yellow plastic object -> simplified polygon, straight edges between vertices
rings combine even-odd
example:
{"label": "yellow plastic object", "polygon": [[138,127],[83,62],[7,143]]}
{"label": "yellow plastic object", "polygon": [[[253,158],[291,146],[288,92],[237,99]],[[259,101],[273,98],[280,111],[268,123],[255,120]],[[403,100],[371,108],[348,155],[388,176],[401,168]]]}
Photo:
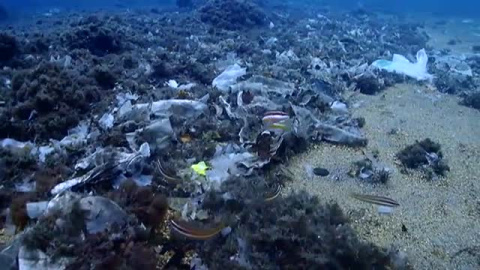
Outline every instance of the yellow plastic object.
{"label": "yellow plastic object", "polygon": [[204,161],[202,161],[196,164],[194,164],[190,167],[198,174],[204,176],[206,176],[206,172],[209,168]]}

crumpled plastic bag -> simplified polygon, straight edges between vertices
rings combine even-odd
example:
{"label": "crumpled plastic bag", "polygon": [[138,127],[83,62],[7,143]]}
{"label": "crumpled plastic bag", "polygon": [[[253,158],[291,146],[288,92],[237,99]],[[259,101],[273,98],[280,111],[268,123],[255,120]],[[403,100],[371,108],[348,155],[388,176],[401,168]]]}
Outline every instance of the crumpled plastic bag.
{"label": "crumpled plastic bag", "polygon": [[209,109],[206,102],[210,96],[206,95],[201,100],[197,101],[195,100],[179,99],[161,100],[151,103],[136,104],[131,108],[138,110],[142,110],[146,108],[150,108],[150,112],[156,115],[165,116],[169,116],[174,114],[180,116],[187,118],[191,117],[195,118],[203,113]]}
{"label": "crumpled plastic bag", "polygon": [[374,61],[371,66],[387,71],[405,75],[413,78],[419,81],[427,80],[431,80],[434,78],[433,75],[429,74],[427,70],[428,57],[424,48],[417,52],[416,57],[417,61],[414,63],[411,62],[406,58],[402,55],[396,54],[393,55],[392,61],[384,60],[383,59]]}
{"label": "crumpled plastic bag", "polygon": [[274,79],[256,75],[245,81],[243,81],[231,86],[232,92],[246,91],[250,91],[255,94],[259,94],[264,95],[274,94],[278,95],[282,97],[286,97],[287,95],[291,95],[295,90],[295,86],[293,83],[289,83]]}
{"label": "crumpled plastic bag", "polygon": [[246,73],[246,68],[241,68],[238,64],[234,64],[234,65],[229,66],[218,76],[213,80],[212,85],[212,86],[217,88],[222,91],[228,91],[229,87],[235,83],[238,78],[245,75]]}
{"label": "crumpled plastic bag", "polygon": [[330,123],[322,122],[307,109],[302,107],[296,106],[292,104],[292,108],[295,114],[296,120],[297,120],[294,126],[294,130],[298,136],[311,139],[319,136],[323,139],[327,141],[352,146],[365,146],[368,142],[366,138],[361,134],[359,130],[354,127],[345,126],[339,127]]}

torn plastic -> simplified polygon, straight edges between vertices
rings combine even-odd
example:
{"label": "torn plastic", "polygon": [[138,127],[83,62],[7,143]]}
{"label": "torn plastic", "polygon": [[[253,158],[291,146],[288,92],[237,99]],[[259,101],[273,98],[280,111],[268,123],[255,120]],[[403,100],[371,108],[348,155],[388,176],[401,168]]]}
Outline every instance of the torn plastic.
{"label": "torn plastic", "polygon": [[293,93],[295,89],[295,85],[293,83],[289,83],[274,79],[261,76],[253,76],[245,81],[240,82],[231,86],[232,92],[249,91],[255,94],[265,95],[274,94],[284,97]]}
{"label": "torn plastic", "polygon": [[28,156],[31,154],[32,150],[34,150],[35,146],[33,143],[29,142],[21,142],[13,139],[8,138],[1,140],[0,141],[0,147],[14,155],[19,156]]}
{"label": "torn plastic", "polygon": [[342,114],[348,114],[348,109],[346,104],[342,102],[339,101],[335,101],[331,103],[330,107],[332,110],[334,112]]}
{"label": "torn plastic", "polygon": [[240,147],[235,145],[230,144],[223,147],[217,146],[216,152],[213,158],[209,162],[211,169],[206,172],[206,176],[208,181],[212,182],[215,188],[220,186],[221,183],[227,180],[230,176],[235,175],[245,174],[246,172],[239,167],[242,163],[253,160],[255,157],[252,153],[246,152]]}
{"label": "torn plastic", "polygon": [[174,137],[174,132],[169,119],[165,117],[164,119],[160,119],[153,122],[149,125],[144,128],[137,130],[133,133],[126,134],[128,143],[132,149],[137,149],[138,147],[136,142],[139,141],[148,143],[152,151],[160,149],[163,149],[169,145],[170,139]]}
{"label": "torn plastic", "polygon": [[8,138],[6,139],[0,140],[0,148],[5,150],[18,157],[29,157],[38,158],[39,161],[43,163],[46,161],[47,156],[55,152],[55,148],[51,146],[42,146],[38,147],[34,144],[30,142],[22,142],[12,139]]}
{"label": "torn plastic", "polygon": [[55,152],[55,148],[51,146],[42,146],[38,148],[38,157],[39,159],[43,164],[46,160],[47,156],[48,156]]}
{"label": "torn plastic", "polygon": [[161,116],[169,116],[174,114],[178,116],[187,118],[196,117],[207,111],[208,107],[205,102],[208,101],[209,96],[207,95],[201,99],[203,100],[197,101],[194,100],[180,99],[160,100],[149,104],[150,103],[137,104],[132,106],[132,109],[136,109],[140,110],[150,108],[150,112],[156,115]]}
{"label": "torn plastic", "polygon": [[35,226],[43,226],[42,222],[49,222],[49,217],[54,215],[56,217],[55,230],[63,231],[63,226],[69,226],[67,222],[71,222],[69,217],[73,212],[74,208],[78,206],[81,211],[85,214],[85,219],[86,231],[90,234],[101,232],[115,224],[123,226],[127,223],[128,215],[122,208],[112,201],[106,198],[99,196],[87,196],[82,198],[80,195],[67,192],[54,198],[48,202],[43,202],[27,204],[27,211],[29,211],[29,215],[34,214],[35,218],[40,218],[37,224],[32,228],[27,229],[14,240],[11,245],[4,249],[0,254],[0,261],[5,260],[2,269],[11,269],[4,266],[13,265],[18,257],[18,269],[34,270],[43,269],[49,270],[64,269],[71,263],[71,258],[63,256],[61,257],[56,257],[48,255],[39,249],[29,248],[24,244],[22,239],[32,233],[36,233]]}
{"label": "torn plastic", "polygon": [[202,176],[206,176],[206,173],[209,168],[204,161],[202,161],[196,164],[191,165],[192,170],[194,170],[197,174]]}
{"label": "torn plastic", "polygon": [[76,168],[85,169],[95,165],[95,167],[83,175],[66,181],[56,185],[50,192],[54,195],[58,194],[75,187],[78,188],[87,184],[91,185],[99,182],[114,179],[111,174],[114,174],[118,171],[128,171],[133,172],[133,174],[137,173],[142,170],[135,166],[139,164],[143,161],[143,159],[150,156],[150,149],[148,143],[143,143],[138,152],[130,153],[119,152],[112,156],[113,160],[105,160],[101,157],[105,157],[105,151],[101,149],[88,157],[80,161],[76,166]]}
{"label": "torn plastic", "polygon": [[222,91],[228,91],[229,87],[234,84],[235,84],[237,79],[242,76],[246,75],[246,68],[241,68],[238,64],[234,64],[230,66],[229,66],[218,76],[213,80],[212,85],[212,86],[217,88]]}
{"label": "torn plastic", "polygon": [[72,148],[78,148],[86,144],[87,143],[88,133],[89,129],[87,124],[83,122],[76,127],[70,130],[69,131],[69,135],[65,137],[60,141],[60,145],[65,147]]}
{"label": "torn plastic", "polygon": [[30,219],[35,219],[41,216],[47,208],[49,202],[47,201],[43,201],[39,202],[35,202],[27,203],[26,206],[27,215],[28,215]]}
{"label": "torn plastic", "polygon": [[344,144],[352,146],[363,146],[367,144],[367,139],[363,137],[359,130],[353,127],[349,127],[347,126],[340,128],[331,124],[325,123],[316,118],[309,110],[292,104],[292,108],[295,114],[297,120],[294,129],[297,134],[298,135],[305,138],[315,139],[319,137],[327,141]]}
{"label": "torn plastic", "polygon": [[178,84],[175,80],[169,80],[169,81],[165,83],[168,87],[179,90],[189,90],[194,87],[197,85],[194,83],[190,83],[182,85]]}
{"label": "torn plastic", "polygon": [[113,188],[118,189],[121,185],[122,183],[128,179],[130,179],[134,181],[139,187],[150,186],[152,182],[153,178],[153,176],[151,175],[142,175],[144,174],[139,175],[135,175],[129,178],[122,174],[120,174],[115,180],[113,184]]}
{"label": "torn plastic", "polygon": [[427,80],[431,80],[434,78],[433,75],[429,74],[427,70],[428,57],[424,49],[422,49],[417,52],[416,57],[417,62],[413,63],[403,56],[398,54],[394,54],[391,61],[385,60],[377,60],[372,63],[372,66],[386,71],[405,75],[413,78],[419,81]]}
{"label": "torn plastic", "polygon": [[112,128],[113,127],[115,118],[114,118],[113,114],[109,113],[105,113],[99,120],[99,126],[104,130],[108,130]]}
{"label": "torn plastic", "polygon": [[127,214],[122,208],[112,201],[106,198],[99,196],[89,196],[84,198],[80,199],[79,204],[80,208],[85,211],[86,228],[89,233],[92,234],[104,231],[107,228],[115,224],[121,226],[125,225],[127,221]]}

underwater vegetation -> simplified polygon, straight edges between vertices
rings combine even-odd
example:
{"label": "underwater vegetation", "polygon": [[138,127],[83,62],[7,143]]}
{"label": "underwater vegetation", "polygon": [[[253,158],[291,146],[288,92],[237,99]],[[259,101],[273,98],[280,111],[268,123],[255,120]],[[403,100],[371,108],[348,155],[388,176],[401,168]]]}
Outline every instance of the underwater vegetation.
{"label": "underwater vegetation", "polygon": [[211,0],[213,1],[208,1],[206,5],[200,8],[201,20],[215,27],[231,30],[236,30],[262,26],[266,23],[266,15],[258,6],[253,4],[249,1],[233,0]]}
{"label": "underwater vegetation", "polygon": [[403,166],[410,169],[423,169],[427,174],[428,179],[434,179],[436,175],[440,176],[444,176],[450,169],[449,167],[443,158],[443,153],[442,153],[440,144],[437,143],[428,138],[408,146],[402,150],[398,154],[397,152],[397,157]]}
{"label": "underwater vegetation", "polygon": [[[232,227],[232,232],[226,237],[219,237],[208,242],[198,244],[198,251],[205,265],[212,269],[221,269],[226,266],[235,269],[287,269],[388,269],[391,258],[388,252],[371,244],[359,240],[338,205],[334,204],[323,204],[315,197],[305,192],[298,192],[267,203],[257,202],[237,207],[236,211],[226,205],[242,204],[242,202],[221,202],[222,198],[217,198],[219,206],[231,210],[230,214],[235,216],[236,223]],[[207,201],[206,203],[215,205],[214,201]],[[214,200],[214,196],[208,199]]]}

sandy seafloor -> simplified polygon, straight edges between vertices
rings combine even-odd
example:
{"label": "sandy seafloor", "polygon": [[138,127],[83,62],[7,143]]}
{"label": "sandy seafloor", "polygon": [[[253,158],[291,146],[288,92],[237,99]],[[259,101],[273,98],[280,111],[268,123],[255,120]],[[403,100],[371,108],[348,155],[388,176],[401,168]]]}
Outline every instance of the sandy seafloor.
{"label": "sandy seafloor", "polygon": [[[432,87],[410,84],[404,84],[390,88],[376,96],[357,94],[348,97],[354,116],[366,118],[365,134],[370,141],[366,149],[354,149],[323,143],[315,146],[306,153],[294,158],[291,163],[291,170],[299,176],[289,188],[290,190],[304,189],[319,196],[325,202],[336,200],[350,217],[355,228],[364,239],[385,247],[395,247],[405,252],[413,269],[479,269],[480,252],[480,111],[459,105],[460,98],[450,95],[442,94]],[[406,146],[428,137],[441,144],[444,155],[451,169],[446,177],[432,182],[425,179],[421,172],[410,171],[409,174],[402,174],[395,154]],[[439,18],[426,21],[426,29],[431,38],[429,42],[430,46],[443,49],[447,48],[457,54],[471,53],[471,46],[480,42],[480,23],[467,19],[447,19],[443,25],[435,24]],[[364,158],[362,151],[379,151],[380,161],[394,170],[387,185],[374,185],[350,178],[347,174],[353,162]],[[380,215],[376,206],[358,201],[348,196],[352,192],[387,196],[396,200],[401,204],[389,215]],[[316,176],[312,179],[307,176],[305,166],[326,167],[330,172],[330,176],[322,177]],[[447,44],[451,38],[462,41],[452,46]],[[392,136],[392,130],[397,131]]]}
{"label": "sandy seafloor", "polygon": [[[414,85],[398,85],[377,96],[355,95],[349,101],[358,106],[354,111],[354,115],[364,117],[367,123],[364,130],[369,142],[366,151],[379,150],[380,160],[394,170],[387,185],[374,185],[349,178],[347,174],[351,163],[363,158],[362,149],[358,150],[326,144],[318,145],[306,153],[292,160],[291,170],[300,177],[288,188],[295,189],[305,189],[317,195],[324,201],[336,200],[352,219],[355,228],[363,238],[385,247],[394,246],[407,253],[410,262],[415,269],[477,269],[478,258],[474,253],[480,252],[480,180],[480,111],[460,106],[456,97],[440,94],[428,88]],[[426,181],[421,173],[401,174],[394,155],[405,146],[425,138],[430,138],[440,143],[451,170],[447,177],[433,182]],[[391,197],[399,202],[400,206],[391,215],[380,215],[375,206],[355,200],[349,196],[350,192],[381,195]],[[327,168],[330,172],[330,176],[309,178],[305,169],[306,164]],[[397,133],[393,135],[389,134],[392,129],[396,129]],[[406,226],[407,232],[402,231],[402,225]],[[462,249],[467,250],[456,255]]]}

